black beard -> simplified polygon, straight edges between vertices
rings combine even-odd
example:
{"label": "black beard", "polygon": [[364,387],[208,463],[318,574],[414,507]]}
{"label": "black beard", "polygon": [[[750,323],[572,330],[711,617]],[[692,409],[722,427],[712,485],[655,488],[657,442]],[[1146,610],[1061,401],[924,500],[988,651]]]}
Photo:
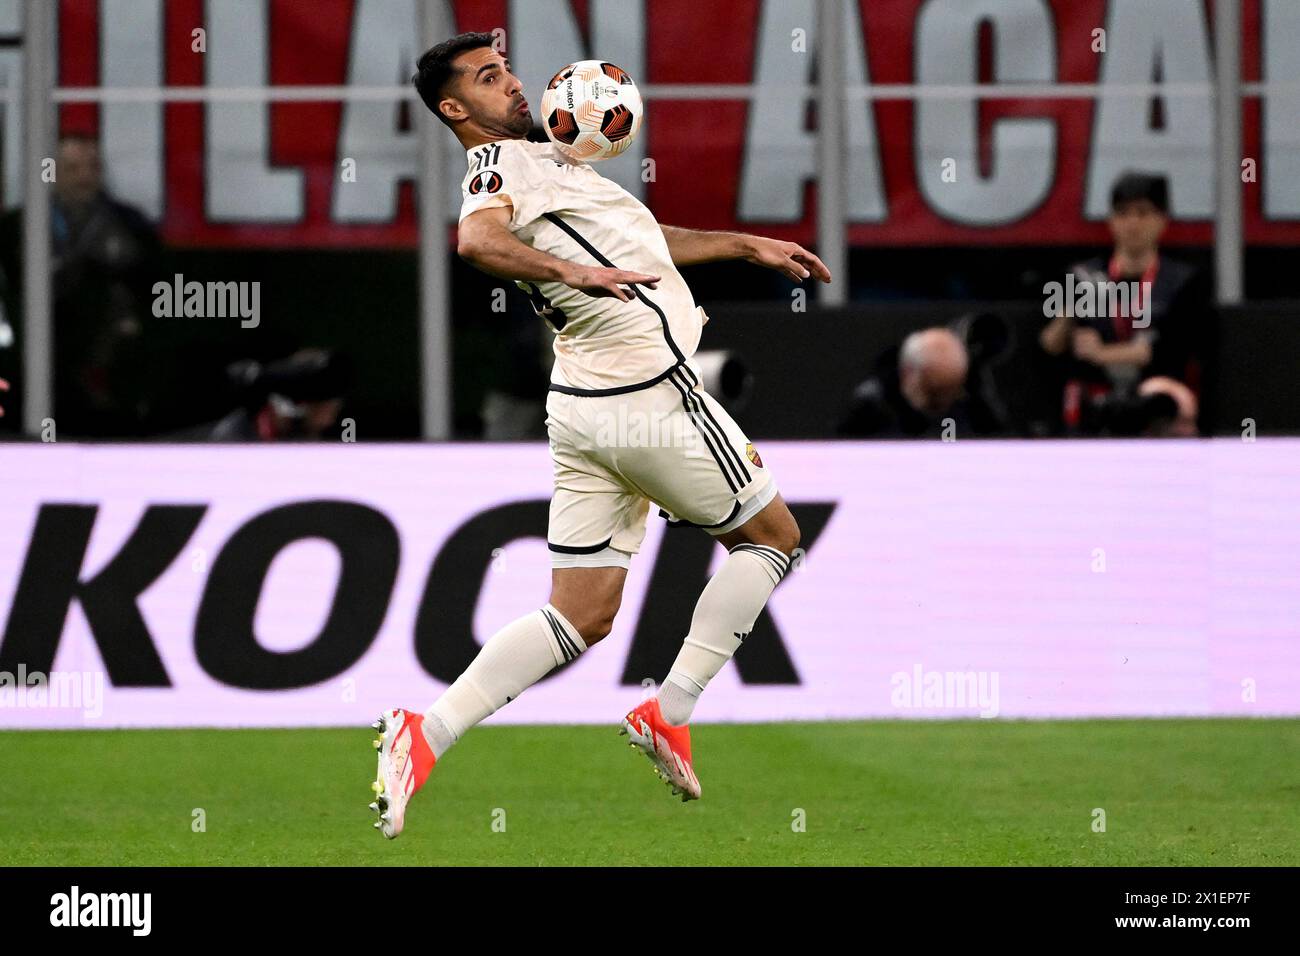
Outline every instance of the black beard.
{"label": "black beard", "polygon": [[507,132],[516,137],[526,137],[532,126],[532,119],[531,114],[526,112],[522,113],[514,111],[504,125]]}

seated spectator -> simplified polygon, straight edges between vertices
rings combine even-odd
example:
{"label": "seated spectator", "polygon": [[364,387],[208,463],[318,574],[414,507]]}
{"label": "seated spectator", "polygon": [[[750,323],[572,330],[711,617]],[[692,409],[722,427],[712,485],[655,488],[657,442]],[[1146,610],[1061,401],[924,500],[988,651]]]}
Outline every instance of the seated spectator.
{"label": "seated spectator", "polygon": [[1139,382],[1155,374],[1183,384],[1194,399],[1199,383],[1199,350],[1206,319],[1208,295],[1194,268],[1160,253],[1159,242],[1168,225],[1168,191],[1165,178],[1129,172],[1118,179],[1112,190],[1109,227],[1114,240],[1113,253],[1073,266],[1073,274],[1098,289],[1103,284],[1126,283],[1134,292],[1127,310],[1098,295],[1094,302],[1110,307],[1076,316],[1072,305],[1052,319],[1038,337],[1045,353],[1062,359],[1060,374],[1065,383],[1063,417],[1067,430],[1121,434],[1109,425],[1107,416],[1091,413],[1085,406],[1105,401],[1113,406],[1135,400]]}
{"label": "seated spectator", "polygon": [[848,437],[942,437],[946,419],[953,420],[956,436],[1000,434],[1002,425],[994,403],[988,399],[982,387],[968,392],[970,357],[964,340],[950,328],[934,327],[909,334],[897,349],[888,349],[877,362],[875,374],[855,388],[851,408],[838,427],[839,434]]}
{"label": "seated spectator", "polygon": [[302,349],[288,357],[265,365],[252,361],[236,363],[230,371],[243,401],[242,405],[215,423],[176,437],[201,440],[235,442],[258,442],[300,440],[320,440],[336,436],[332,433],[338,424],[349,377],[348,365],[342,358],[326,349]]}

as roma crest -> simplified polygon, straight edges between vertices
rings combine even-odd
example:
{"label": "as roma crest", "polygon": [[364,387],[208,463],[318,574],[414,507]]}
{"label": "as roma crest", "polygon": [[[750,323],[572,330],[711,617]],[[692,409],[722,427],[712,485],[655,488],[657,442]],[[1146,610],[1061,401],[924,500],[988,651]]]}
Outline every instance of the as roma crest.
{"label": "as roma crest", "polygon": [[757,467],[762,468],[763,464],[762,459],[752,443],[747,443],[746,450],[747,458]]}

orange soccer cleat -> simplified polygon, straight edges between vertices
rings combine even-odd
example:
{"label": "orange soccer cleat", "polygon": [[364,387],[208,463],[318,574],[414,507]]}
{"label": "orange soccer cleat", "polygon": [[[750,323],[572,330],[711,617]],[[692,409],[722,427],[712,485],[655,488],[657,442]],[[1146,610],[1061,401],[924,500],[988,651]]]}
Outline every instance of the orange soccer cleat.
{"label": "orange soccer cleat", "polygon": [[422,732],[423,715],[403,710],[390,710],[382,713],[371,727],[380,734],[373,743],[378,752],[377,778],[371,786],[376,796],[369,808],[380,816],[373,826],[389,839],[395,839],[403,830],[405,810],[409,800],[424,783],[437,761]]}
{"label": "orange soccer cleat", "polygon": [[662,716],[657,699],[651,698],[628,713],[624,718],[620,733],[630,735],[630,746],[640,749],[654,764],[655,773],[672,788],[673,795],[680,795],[683,802],[701,797],[702,788],[692,766],[689,729],[687,725],[675,726],[668,723]]}

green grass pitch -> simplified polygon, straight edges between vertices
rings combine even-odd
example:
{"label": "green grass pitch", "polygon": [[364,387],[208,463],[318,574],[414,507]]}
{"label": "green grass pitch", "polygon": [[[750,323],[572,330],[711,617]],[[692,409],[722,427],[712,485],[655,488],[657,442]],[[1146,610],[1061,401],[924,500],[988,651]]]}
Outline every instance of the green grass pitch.
{"label": "green grass pitch", "polygon": [[[373,830],[368,804],[375,765],[369,729],[0,732],[0,854],[7,865],[950,865],[1300,865],[1300,723],[1262,720],[945,721],[706,725],[695,728],[693,743],[704,800],[682,805],[651,773],[649,761],[625,746],[612,727],[485,727],[474,730],[442,763],[412,802],[403,836],[390,843]],[[1094,832],[1094,807],[1105,810],[1105,833]],[[194,832],[194,810],[204,813],[206,832]]]}

